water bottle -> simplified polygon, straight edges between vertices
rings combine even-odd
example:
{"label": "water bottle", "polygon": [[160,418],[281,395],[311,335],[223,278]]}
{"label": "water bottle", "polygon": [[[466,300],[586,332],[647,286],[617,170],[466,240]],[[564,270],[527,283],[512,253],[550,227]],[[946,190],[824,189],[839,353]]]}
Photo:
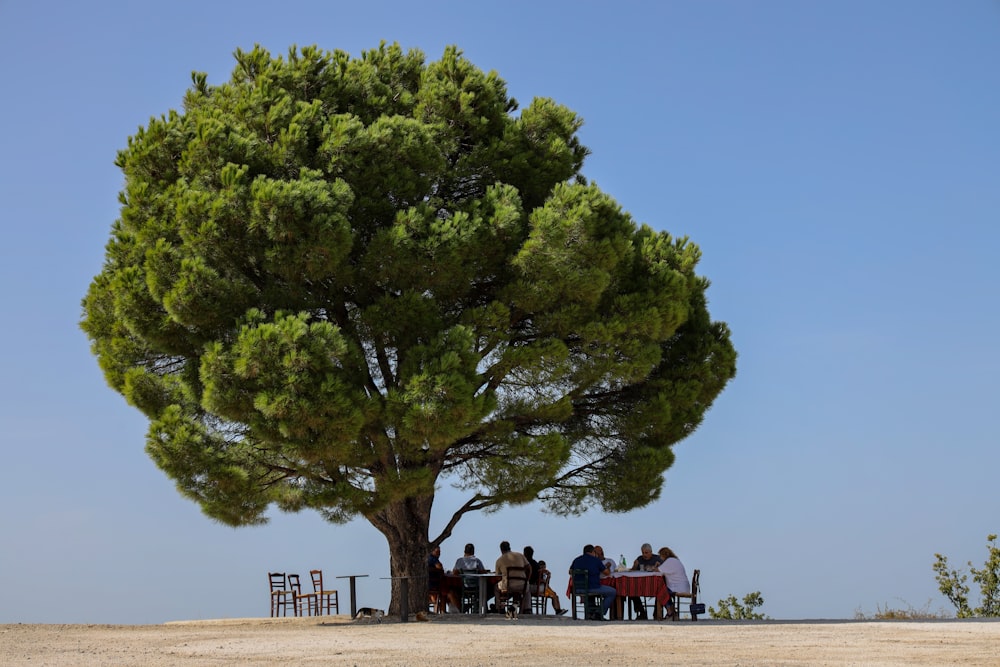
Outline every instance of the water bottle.
{"label": "water bottle", "polygon": [[625,558],[623,554],[621,554],[620,565],[620,570],[624,571],[628,569],[628,567]]}

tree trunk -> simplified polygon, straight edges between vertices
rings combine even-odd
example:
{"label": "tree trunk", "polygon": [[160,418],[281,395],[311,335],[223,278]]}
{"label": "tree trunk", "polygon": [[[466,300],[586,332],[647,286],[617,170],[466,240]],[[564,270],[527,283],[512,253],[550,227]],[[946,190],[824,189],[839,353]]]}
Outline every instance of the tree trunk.
{"label": "tree trunk", "polygon": [[370,522],[385,536],[388,543],[390,556],[391,598],[388,614],[399,615],[401,607],[402,577],[408,577],[409,598],[408,607],[411,614],[426,609],[427,591],[427,560],[430,548],[429,539],[429,523],[433,496],[406,499],[391,504],[381,511],[369,517]]}

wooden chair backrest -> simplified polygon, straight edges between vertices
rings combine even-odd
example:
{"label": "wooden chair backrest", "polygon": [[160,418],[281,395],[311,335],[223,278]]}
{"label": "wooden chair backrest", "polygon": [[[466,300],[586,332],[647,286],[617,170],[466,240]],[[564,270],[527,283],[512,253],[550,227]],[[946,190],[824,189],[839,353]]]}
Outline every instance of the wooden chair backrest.
{"label": "wooden chair backrest", "polygon": [[510,592],[523,592],[527,590],[528,583],[527,568],[513,566],[506,569],[507,581],[507,590]]}
{"label": "wooden chair backrest", "polygon": [[478,593],[479,587],[478,578],[474,576],[467,576],[479,573],[475,570],[461,570],[462,577],[463,589],[467,591],[473,591]]}
{"label": "wooden chair backrest", "polygon": [[274,592],[286,590],[286,573],[270,572],[268,574],[269,579],[270,591]]}
{"label": "wooden chair backrest", "polygon": [[574,595],[586,595],[589,590],[589,572],[585,569],[574,569],[571,574],[572,578],[572,591]]}

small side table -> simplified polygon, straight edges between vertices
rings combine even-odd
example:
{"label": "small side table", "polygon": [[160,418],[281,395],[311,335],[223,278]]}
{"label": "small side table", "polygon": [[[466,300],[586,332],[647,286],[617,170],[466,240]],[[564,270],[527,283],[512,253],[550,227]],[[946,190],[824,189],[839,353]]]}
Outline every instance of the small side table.
{"label": "small side table", "polygon": [[397,576],[395,577],[383,577],[380,579],[391,580],[399,580],[401,583],[400,587],[401,603],[400,608],[401,622],[408,622],[409,608],[409,576]]}
{"label": "small side table", "polygon": [[356,578],[367,577],[370,575],[365,574],[363,575],[348,575],[338,576],[335,578],[347,578],[351,581],[349,582],[351,618],[353,619],[357,614],[356,599]]}

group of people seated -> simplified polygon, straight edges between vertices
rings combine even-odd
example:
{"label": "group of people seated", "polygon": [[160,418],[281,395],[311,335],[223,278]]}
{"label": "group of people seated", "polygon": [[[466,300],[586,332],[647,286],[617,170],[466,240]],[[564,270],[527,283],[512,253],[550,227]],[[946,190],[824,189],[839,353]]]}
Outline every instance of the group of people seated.
{"label": "group of people seated", "polygon": [[[520,599],[519,614],[532,614],[531,596],[550,598],[556,615],[566,614],[567,610],[561,606],[558,596],[549,585],[550,573],[545,562],[534,560],[534,549],[527,545],[522,552],[513,551],[507,541],[500,542],[500,553],[493,570],[499,577],[491,596],[496,600],[506,600],[516,593]],[[428,558],[429,595],[439,595],[453,614],[463,611],[459,592],[453,588],[441,586],[445,575],[463,575],[482,574],[488,572],[481,560],[475,555],[475,545],[470,543],[465,545],[463,555],[456,560],[454,568],[446,572],[440,560],[440,547],[434,547]],[[508,579],[510,568],[523,568],[527,583],[527,591],[521,579]],[[500,606],[494,603],[494,609]]]}
{"label": "group of people seated", "polygon": [[[668,592],[690,593],[690,583],[683,565],[673,550],[668,547],[661,547],[656,555],[648,542],[641,546],[639,557],[635,558],[630,568],[624,567],[624,560],[620,566],[611,559],[606,558],[602,547],[588,544],[583,548],[583,553],[573,561],[570,570],[587,570],[588,593],[603,598],[600,612],[594,612],[589,616],[590,620],[607,620],[606,616],[617,595],[617,591],[614,587],[601,583],[601,579],[608,577],[618,570],[627,569],[631,571],[658,572],[664,575]],[[647,615],[645,606],[640,598],[632,596],[629,600],[636,620],[645,620]]]}
{"label": "group of people seated", "polygon": [[[593,612],[589,618],[593,620],[604,620],[617,594],[615,587],[600,583],[602,578],[610,577],[614,572],[624,570],[663,573],[669,592],[690,593],[690,582],[683,565],[671,548],[663,547],[654,553],[651,544],[645,543],[629,568],[623,559],[621,565],[606,557],[602,546],[589,544],[584,547],[583,553],[574,560],[569,570],[586,570],[589,594],[602,597],[601,612]],[[560,616],[568,611],[560,605],[559,597],[549,585],[551,574],[544,561],[535,561],[533,548],[527,545],[522,553],[511,550],[509,542],[503,540],[500,544],[500,553],[493,570],[500,577],[492,593],[497,601],[509,599],[511,593],[520,593],[520,613],[531,614],[531,596],[551,598],[555,613]],[[457,613],[463,611],[459,591],[442,585],[445,575],[463,575],[482,574],[488,572],[481,560],[475,554],[475,545],[470,543],[465,545],[464,552],[456,561],[453,569],[446,572],[440,560],[441,550],[437,545],[432,549],[427,562],[430,594],[441,598],[450,612]],[[640,598],[629,598],[635,617],[639,621],[647,618],[646,609]],[[520,579],[508,580],[509,568],[525,568],[528,590],[524,592]]]}

